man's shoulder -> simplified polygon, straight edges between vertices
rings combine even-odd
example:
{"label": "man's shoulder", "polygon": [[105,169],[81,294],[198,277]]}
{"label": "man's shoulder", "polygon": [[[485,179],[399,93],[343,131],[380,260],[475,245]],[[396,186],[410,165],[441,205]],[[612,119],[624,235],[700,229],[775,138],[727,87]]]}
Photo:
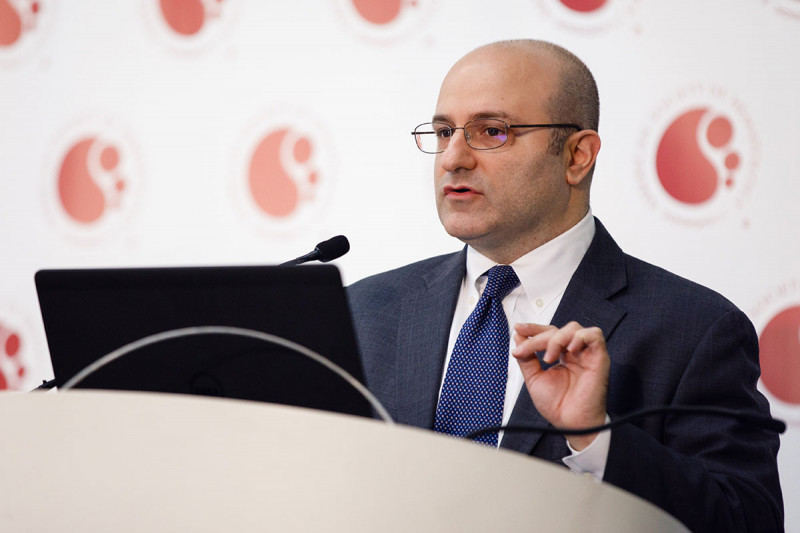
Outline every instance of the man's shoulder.
{"label": "man's shoulder", "polygon": [[597,286],[605,284],[615,286],[621,289],[618,293],[611,295],[611,299],[630,297],[646,299],[652,305],[657,307],[675,304],[686,305],[690,302],[694,305],[714,308],[722,312],[737,308],[733,303],[716,291],[693,280],[622,251],[598,221],[599,228],[596,245],[587,255],[592,267],[583,270],[584,279]]}
{"label": "man's shoulder", "polygon": [[347,296],[354,314],[364,313],[371,314],[382,308],[394,312],[399,302],[415,294],[432,294],[431,291],[444,295],[452,290],[454,296],[465,271],[465,250],[429,258],[394,269],[367,277],[347,287]]}
{"label": "man's shoulder", "polygon": [[628,280],[628,290],[639,294],[648,300],[655,306],[672,306],[702,308],[712,313],[724,313],[730,311],[738,310],[735,304],[716,290],[676,273],[633,256],[626,254],[626,260]]}
{"label": "man's shoulder", "polygon": [[415,285],[428,278],[435,277],[438,272],[457,268],[464,260],[464,251],[436,256],[418,261],[387,271],[364,278],[347,287],[349,293],[375,289],[382,287],[388,288],[393,287],[406,287]]}

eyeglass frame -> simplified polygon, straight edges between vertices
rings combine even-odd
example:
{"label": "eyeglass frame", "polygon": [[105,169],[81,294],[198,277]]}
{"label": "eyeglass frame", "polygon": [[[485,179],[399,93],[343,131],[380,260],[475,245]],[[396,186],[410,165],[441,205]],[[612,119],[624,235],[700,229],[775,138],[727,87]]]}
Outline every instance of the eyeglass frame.
{"label": "eyeglass frame", "polygon": [[[485,148],[478,148],[471,145],[469,139],[466,134],[466,128],[470,123],[481,120],[491,120],[499,122],[505,125],[507,134],[509,129],[514,128],[568,128],[575,129],[579,131],[584,129],[575,123],[527,124],[510,125],[501,119],[488,117],[483,117],[466,121],[462,127],[447,126],[452,134],[456,130],[463,130],[465,135],[465,142],[471,149],[478,150],[490,150],[500,148],[506,144],[507,139],[497,146]],[[422,149],[419,142],[417,142],[417,135],[432,134],[440,133],[436,131],[424,132],[418,132],[416,131],[420,126],[437,124],[448,125],[444,122],[432,121],[419,124],[415,128],[411,133],[415,138],[415,143],[419,150],[428,154],[437,154],[445,151],[441,150],[434,152],[430,152]]]}

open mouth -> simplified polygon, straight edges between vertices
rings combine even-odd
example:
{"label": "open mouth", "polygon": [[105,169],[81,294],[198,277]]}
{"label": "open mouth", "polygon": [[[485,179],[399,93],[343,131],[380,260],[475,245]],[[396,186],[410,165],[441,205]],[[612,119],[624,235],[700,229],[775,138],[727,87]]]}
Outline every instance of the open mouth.
{"label": "open mouth", "polygon": [[461,186],[446,186],[444,189],[444,195],[455,194],[461,194],[474,193],[475,191],[469,187]]}

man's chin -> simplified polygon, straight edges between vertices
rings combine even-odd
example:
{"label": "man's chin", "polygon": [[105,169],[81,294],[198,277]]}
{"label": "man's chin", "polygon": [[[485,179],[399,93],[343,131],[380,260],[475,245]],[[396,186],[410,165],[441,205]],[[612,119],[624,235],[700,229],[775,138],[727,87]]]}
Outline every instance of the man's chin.
{"label": "man's chin", "polygon": [[465,243],[474,247],[486,237],[486,232],[474,227],[464,227],[457,225],[444,225],[445,231],[451,236]]}
{"label": "man's chin", "polygon": [[467,210],[447,209],[443,213],[441,209],[438,214],[441,223],[447,233],[452,236],[458,238],[474,238],[478,236],[486,234],[489,225],[486,220],[479,216],[472,210]]}

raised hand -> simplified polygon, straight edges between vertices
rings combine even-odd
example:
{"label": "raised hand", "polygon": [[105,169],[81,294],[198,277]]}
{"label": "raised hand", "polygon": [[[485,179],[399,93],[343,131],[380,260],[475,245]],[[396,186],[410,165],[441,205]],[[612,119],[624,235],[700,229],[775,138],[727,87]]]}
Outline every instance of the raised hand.
{"label": "raised hand", "polygon": [[[528,391],[534,404],[543,417],[556,427],[569,428],[579,428],[604,424],[606,414],[606,401],[610,361],[603,332],[597,327],[585,328],[576,322],[571,322],[562,328],[528,323],[514,325],[514,340],[516,345],[512,353],[520,365]],[[597,434],[566,437],[574,450],[581,450],[593,441]],[[536,354],[544,350],[543,361],[548,364],[559,363],[543,371]]]}

